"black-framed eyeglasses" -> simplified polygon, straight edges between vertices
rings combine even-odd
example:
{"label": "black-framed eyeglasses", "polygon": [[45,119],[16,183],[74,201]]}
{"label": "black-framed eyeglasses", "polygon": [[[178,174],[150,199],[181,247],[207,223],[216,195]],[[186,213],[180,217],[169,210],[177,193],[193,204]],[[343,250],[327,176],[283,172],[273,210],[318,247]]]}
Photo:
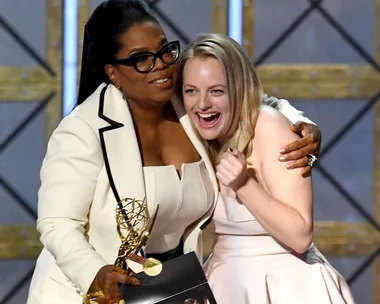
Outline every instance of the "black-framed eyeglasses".
{"label": "black-framed eyeglasses", "polygon": [[155,64],[157,58],[160,58],[165,64],[170,65],[176,62],[179,56],[180,50],[180,42],[177,40],[168,43],[163,46],[157,53],[147,52],[138,52],[133,54],[125,59],[118,59],[113,61],[113,64],[119,64],[133,67],[140,73],[146,73],[150,72],[153,68]]}

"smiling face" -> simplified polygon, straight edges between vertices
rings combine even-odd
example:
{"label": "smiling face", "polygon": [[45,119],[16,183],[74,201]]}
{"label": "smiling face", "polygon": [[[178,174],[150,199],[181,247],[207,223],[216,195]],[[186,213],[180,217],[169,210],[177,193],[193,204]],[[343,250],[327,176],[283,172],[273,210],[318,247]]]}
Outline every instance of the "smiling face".
{"label": "smiling face", "polygon": [[[132,66],[120,64],[108,64],[106,67],[106,72],[113,83],[122,90],[127,99],[143,107],[158,106],[164,104],[172,97],[176,81],[176,64],[167,65],[161,59],[157,58],[151,71],[147,73],[140,73]],[[156,22],[146,21],[134,25],[129,29],[120,37],[121,49],[116,55],[116,60],[120,60],[137,57],[141,61],[141,56],[136,56],[142,52],[150,52],[155,53],[168,43],[168,42],[161,27]]]}
{"label": "smiling face", "polygon": [[212,57],[193,57],[186,62],[183,72],[183,99],[186,110],[193,122],[200,135],[207,140],[218,140],[222,145],[226,140],[225,135],[227,130],[230,116],[230,102],[227,87],[227,80],[224,67],[218,60]]}

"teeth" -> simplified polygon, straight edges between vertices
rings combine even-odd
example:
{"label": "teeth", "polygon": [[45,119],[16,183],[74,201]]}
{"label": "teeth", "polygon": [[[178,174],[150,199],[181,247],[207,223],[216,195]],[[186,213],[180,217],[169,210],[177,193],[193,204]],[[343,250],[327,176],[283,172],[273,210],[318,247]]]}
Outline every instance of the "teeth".
{"label": "teeth", "polygon": [[165,79],[159,79],[154,81],[153,83],[156,84],[164,83],[164,82],[168,81],[168,78],[163,78]]}
{"label": "teeth", "polygon": [[208,118],[216,115],[219,113],[203,113],[205,114],[198,113],[198,115],[202,118]]}

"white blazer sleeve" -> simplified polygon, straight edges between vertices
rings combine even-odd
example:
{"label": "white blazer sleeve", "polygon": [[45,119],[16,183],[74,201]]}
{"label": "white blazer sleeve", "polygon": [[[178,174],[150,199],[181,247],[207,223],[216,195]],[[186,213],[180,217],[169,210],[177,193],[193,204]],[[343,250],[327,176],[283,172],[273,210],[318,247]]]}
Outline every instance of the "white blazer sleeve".
{"label": "white blazer sleeve", "polygon": [[287,99],[277,99],[276,97],[272,97],[268,98],[267,95],[264,95],[263,104],[270,106],[278,110],[279,111],[286,117],[290,120],[290,122],[294,124],[298,122],[303,122],[307,123],[316,124],[306,117],[305,117],[303,112],[298,110],[292,106],[290,104]]}
{"label": "white blazer sleeve", "polygon": [[64,118],[52,135],[49,142],[46,155],[40,173],[41,185],[38,195],[38,213],[37,228],[41,234],[41,241],[45,247],[55,258],[57,264],[69,280],[86,293],[99,269],[107,264],[88,242],[84,234],[88,218],[89,209],[92,202],[97,179],[103,163],[100,145],[97,137],[92,129],[80,117],[69,116]]}

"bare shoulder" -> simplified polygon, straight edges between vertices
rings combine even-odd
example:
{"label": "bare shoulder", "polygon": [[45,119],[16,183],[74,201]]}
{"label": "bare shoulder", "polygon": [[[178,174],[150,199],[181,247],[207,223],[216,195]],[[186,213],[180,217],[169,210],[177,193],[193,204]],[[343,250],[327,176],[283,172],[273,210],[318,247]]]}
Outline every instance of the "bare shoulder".
{"label": "bare shoulder", "polygon": [[272,107],[266,105],[262,105],[259,110],[258,118],[256,128],[263,128],[267,130],[267,129],[274,128],[282,128],[285,126],[289,126],[290,122],[282,113]]}
{"label": "bare shoulder", "polygon": [[260,107],[260,108],[256,125],[255,130],[255,139],[258,144],[267,143],[269,144],[269,142],[276,146],[282,146],[292,142],[300,138],[296,133],[292,132],[290,128],[290,121],[282,114],[277,110],[269,106],[264,105]]}

